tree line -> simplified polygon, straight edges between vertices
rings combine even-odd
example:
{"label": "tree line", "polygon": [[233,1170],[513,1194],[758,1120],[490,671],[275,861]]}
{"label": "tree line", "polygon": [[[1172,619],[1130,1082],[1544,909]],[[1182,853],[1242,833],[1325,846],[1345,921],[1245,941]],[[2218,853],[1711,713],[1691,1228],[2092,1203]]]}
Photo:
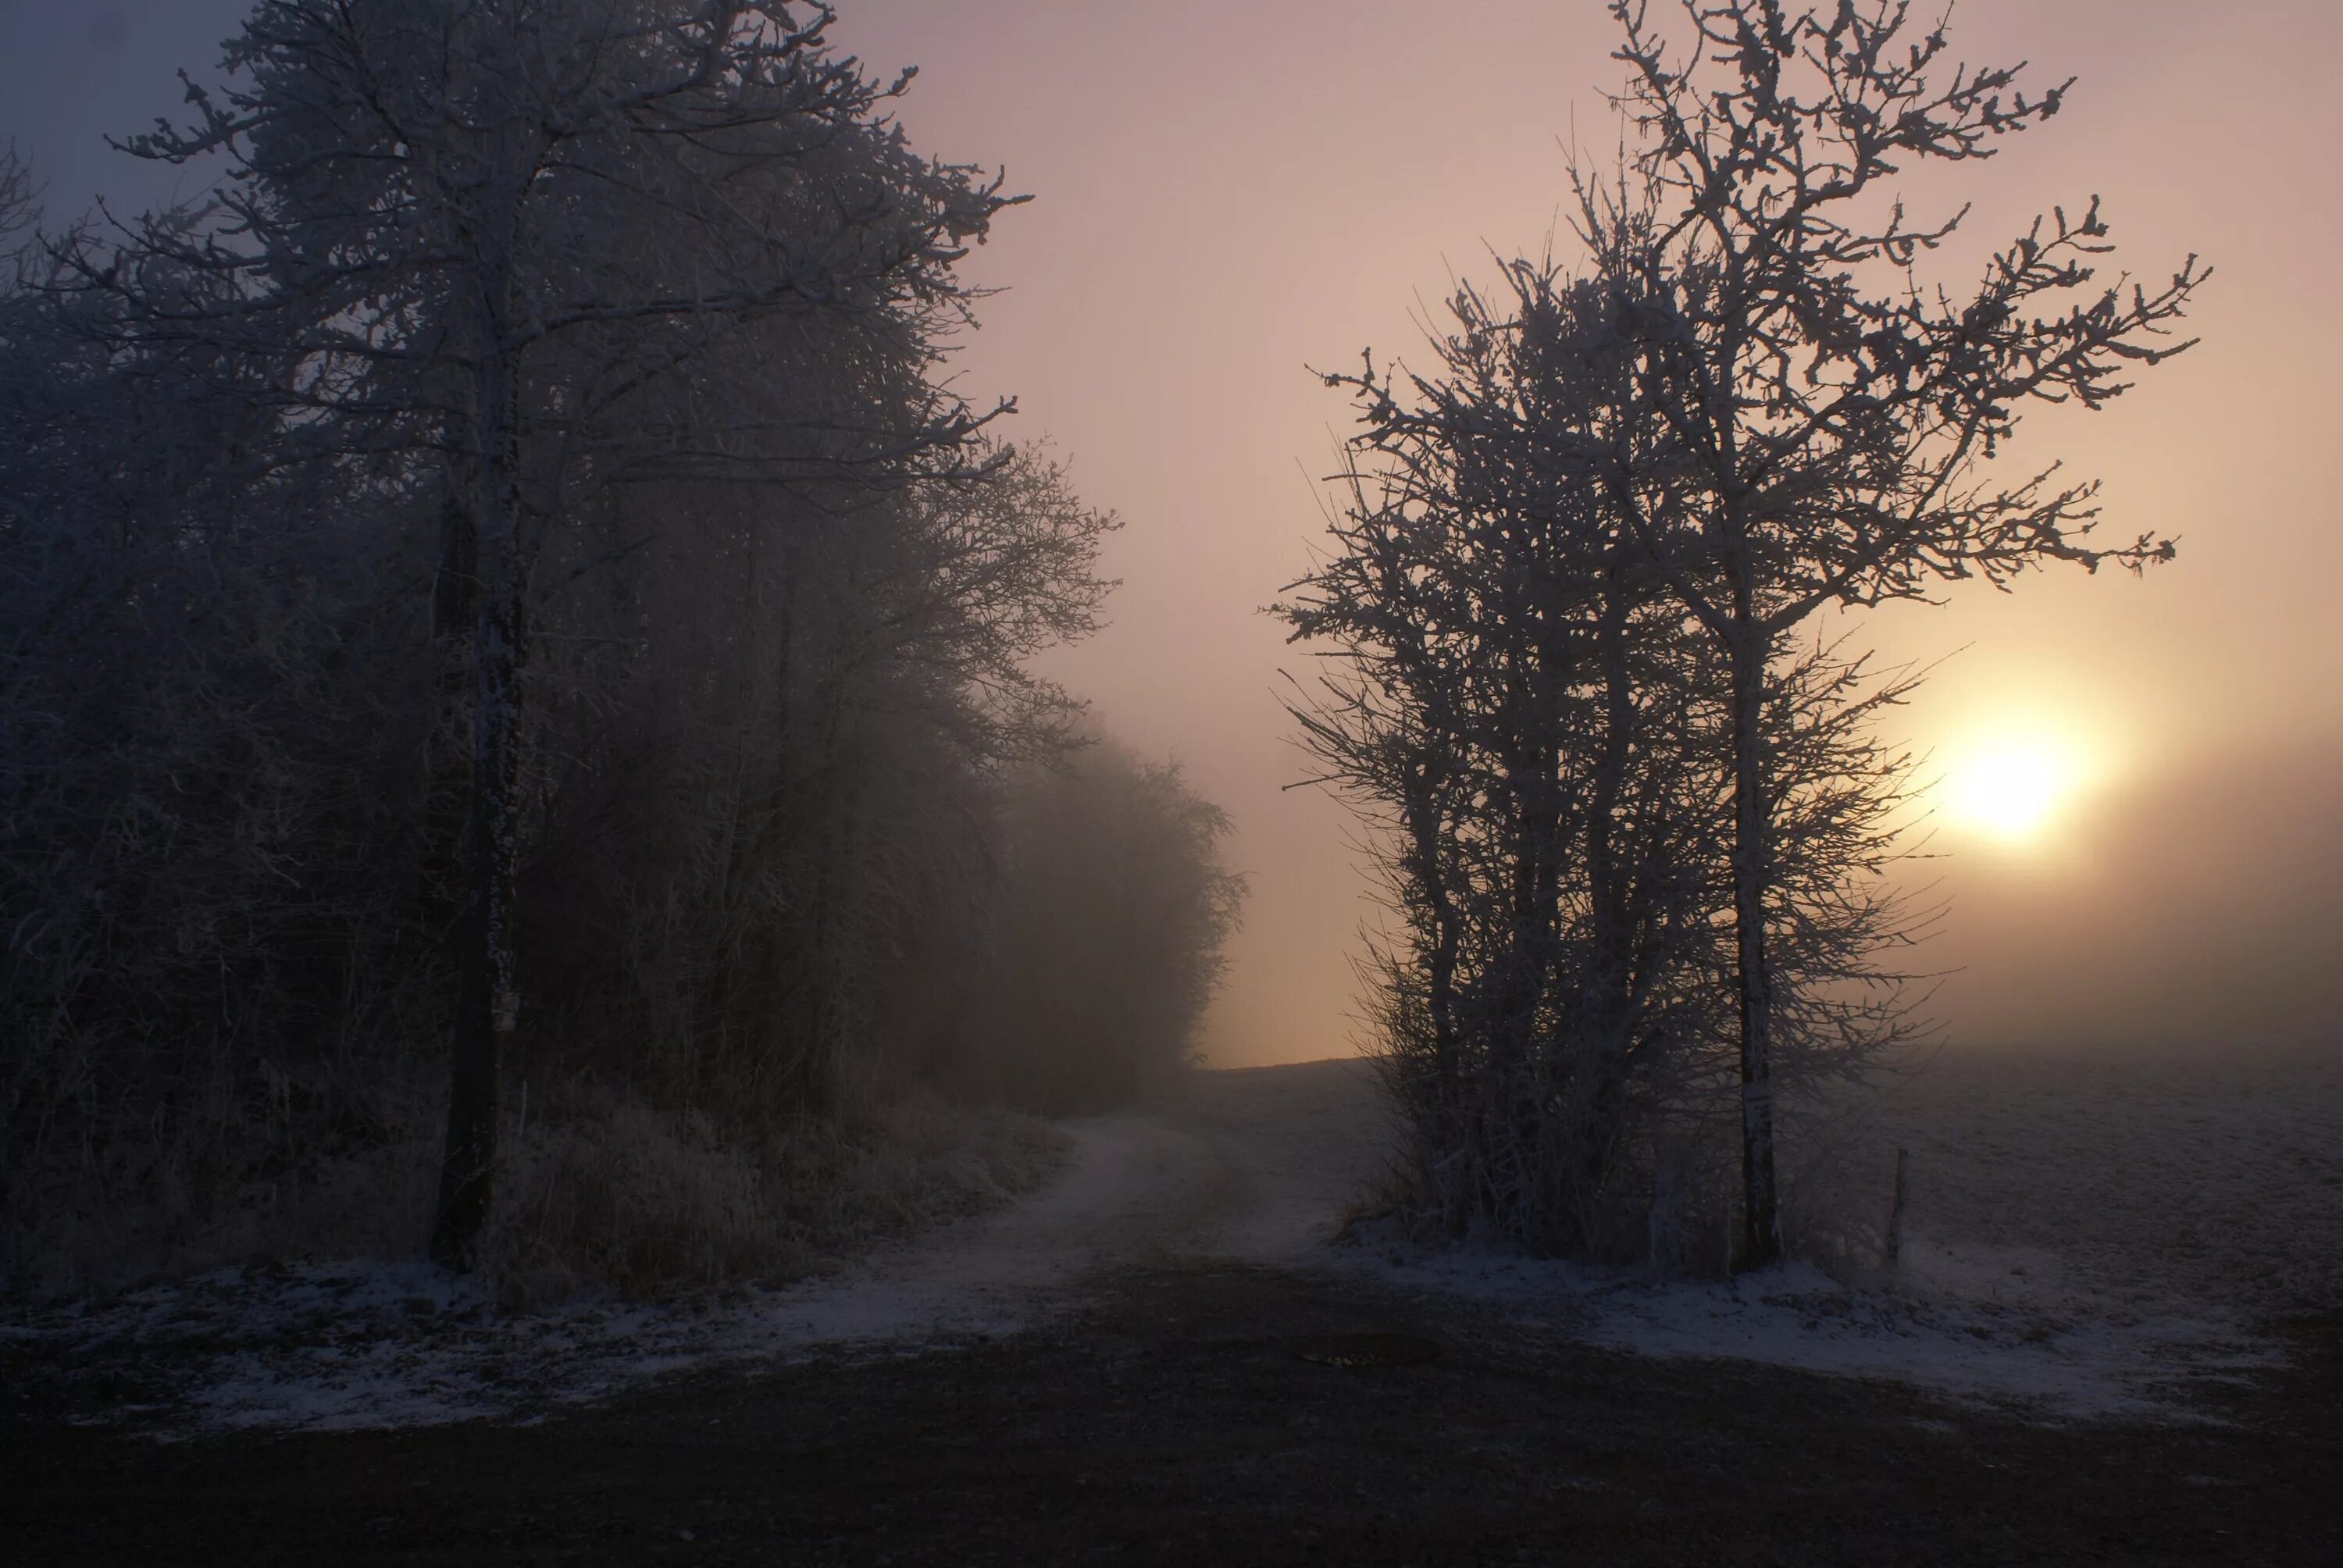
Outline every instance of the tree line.
{"label": "tree line", "polygon": [[1674,41],[1640,0],[1614,0],[1623,155],[1614,168],[1574,165],[1572,216],[1582,264],[1512,260],[1494,288],[1460,287],[1423,372],[1374,362],[1325,378],[1358,408],[1328,553],[1278,611],[1328,662],[1291,702],[1307,747],[1367,823],[1394,920],[1372,953],[1373,1043],[1415,1131],[1416,1201],[1436,1222],[1584,1255],[1763,1265],[1795,1240],[1777,1144],[1791,1095],[1871,1069],[1926,1031],[1909,948],[1928,922],[1885,878],[1915,819],[1915,763],[1878,727],[1918,676],[1877,668],[1848,638],[1849,615],[1976,578],[2000,587],[2049,561],[2139,569],[2173,558],[2168,539],[2098,540],[2097,487],[2002,453],[2031,404],[2104,406],[2141,369],[2188,347],[2170,335],[2208,273],[2193,256],[2161,285],[2098,276],[2110,243],[2098,204],[2035,220],[1961,289],[1920,275],[1967,212],[1915,221],[1893,182],[1928,165],[1972,166],[2060,111],[2071,82],[2030,95],[2020,68],[1956,65],[1943,27],[1916,28],[1901,0],[1796,7],[1773,0],[1684,0]]}
{"label": "tree line", "polygon": [[[1124,1096],[1185,1060],[1242,890],[1216,856],[1226,820],[1178,776],[1098,738],[1071,694],[1031,672],[1033,655],[1095,631],[1111,585],[1096,568],[1113,516],[1085,505],[1046,447],[1015,446],[949,386],[948,360],[981,297],[960,263],[1016,202],[997,176],[918,152],[894,115],[911,76],[883,82],[832,44],[830,7],[749,0],[261,0],[226,47],[224,87],[188,85],[193,118],[121,143],[131,156],[224,172],[196,205],[39,233],[31,176],[11,160],[0,196],[17,264],[0,301],[0,786],[7,819],[0,980],[0,1158],[13,1269],[69,1273],[144,1227],[184,1251],[336,1163],[436,1141],[429,1251],[472,1267],[496,1217],[499,1146],[518,1120],[623,1101],[729,1144],[858,1116],[914,1086],[1051,1109]],[[1044,1011],[1038,998],[1079,981],[1084,1000]]]}

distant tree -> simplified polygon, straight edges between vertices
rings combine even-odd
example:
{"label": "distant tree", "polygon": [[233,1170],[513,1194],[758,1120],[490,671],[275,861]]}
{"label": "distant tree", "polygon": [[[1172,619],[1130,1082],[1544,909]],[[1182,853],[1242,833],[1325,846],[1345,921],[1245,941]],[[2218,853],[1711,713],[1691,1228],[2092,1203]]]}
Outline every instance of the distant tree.
{"label": "distant tree", "polygon": [[1197,1031],[1224,971],[1224,943],[1240,921],[1245,883],[1220,858],[1229,822],[1224,812],[1194,791],[1175,764],[1151,762],[1112,740],[1099,739],[1060,759],[1030,764],[1010,778],[1002,803],[1004,832],[970,998],[980,1034],[973,1063],[990,1092],[1055,1115],[1109,1108],[1160,1085],[1195,1059]]}
{"label": "distant tree", "polygon": [[1116,519],[1080,504],[1062,468],[1038,449],[988,447],[969,454],[982,477],[880,490],[855,483],[793,508],[752,487],[629,487],[607,525],[560,541],[551,577],[654,533],[624,564],[544,603],[546,751],[558,754],[533,864],[531,983],[548,992],[554,1041],[604,1040],[597,1072],[639,1076],[662,1097],[700,1106],[683,1083],[724,1087],[709,1113],[743,1128],[850,1109],[900,1062],[907,1036],[947,1059],[967,1043],[942,1000],[990,909],[1001,829],[993,804],[1003,777],[1068,747],[1081,704],[1027,667],[1035,653],[1092,630],[1110,584],[1093,575],[1098,542]]}
{"label": "distant tree", "polygon": [[781,426],[769,402],[732,403],[714,372],[741,363],[742,338],[822,319],[954,311],[969,297],[953,264],[1009,199],[970,170],[919,157],[881,111],[893,93],[828,45],[829,8],[752,0],[263,0],[228,47],[226,65],[241,81],[220,104],[191,85],[200,123],[133,138],[130,151],[177,163],[226,150],[231,176],[201,223],[148,222],[124,255],[85,257],[86,286],[120,296],[124,336],[197,340],[280,370],[268,383],[278,404],[330,417],[349,444],[438,477],[447,500],[434,609],[445,639],[468,644],[469,680],[448,696],[470,730],[465,779],[464,903],[447,1159],[433,1252],[467,1264],[488,1206],[494,1166],[498,1046],[519,1005],[512,955],[530,574],[551,525],[576,515],[578,491],[645,475],[733,482],[830,477],[954,452],[984,418],[935,392],[874,407],[841,377],[830,408]]}
{"label": "distant tree", "polygon": [[1675,48],[1649,23],[1645,0],[1613,0],[1631,80],[1615,102],[1636,136],[1616,182],[1577,173],[1578,221],[1653,439],[1641,450],[1584,441],[1574,459],[1604,484],[1648,559],[1728,667],[1734,932],[1744,1155],[1743,1261],[1764,1263],[1781,1249],[1775,1144],[1777,920],[1768,899],[1785,875],[1778,850],[1781,755],[1768,739],[1764,709],[1790,634],[1818,609],[1925,597],[1947,581],[1979,577],[1997,586],[2047,560],[2138,568],[2172,558],[2172,543],[2146,535],[2115,547],[2094,543],[2097,485],[2063,481],[2054,467],[2013,479],[1993,464],[2029,401],[2072,401],[2095,410],[2126,389],[2125,375],[2188,347],[2167,336],[2208,274],[2193,256],[2160,286],[2097,277],[2108,231],[2096,197],[2078,218],[2059,208],[1993,256],[1975,287],[1957,293],[1923,284],[1916,265],[1956,231],[1966,211],[1916,224],[1887,184],[1916,164],[1968,164],[2060,111],[2071,82],[2027,95],[2019,68],[1949,65],[1942,26],[1915,35],[1906,0],[1841,0],[1833,7],[1794,7],[1775,0],[1683,0],[1689,40]]}

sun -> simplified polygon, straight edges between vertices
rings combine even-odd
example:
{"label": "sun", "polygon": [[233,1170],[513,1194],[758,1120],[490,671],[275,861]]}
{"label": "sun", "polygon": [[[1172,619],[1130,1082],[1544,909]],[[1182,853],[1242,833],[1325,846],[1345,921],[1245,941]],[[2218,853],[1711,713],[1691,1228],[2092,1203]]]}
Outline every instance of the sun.
{"label": "sun", "polygon": [[2072,751],[2050,738],[2038,736],[2001,736],[1983,741],[1954,762],[1946,779],[1947,802],[1955,817],[1970,829],[2011,845],[2036,840],[2056,818],[2079,781],[2081,769]]}

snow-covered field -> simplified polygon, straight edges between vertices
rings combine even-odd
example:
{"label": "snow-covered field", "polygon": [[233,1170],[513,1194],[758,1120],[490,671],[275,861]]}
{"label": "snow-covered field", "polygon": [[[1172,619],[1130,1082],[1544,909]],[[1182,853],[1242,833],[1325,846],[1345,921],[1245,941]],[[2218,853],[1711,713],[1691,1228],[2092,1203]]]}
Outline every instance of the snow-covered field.
{"label": "snow-covered field", "polygon": [[1925,1071],[1881,1094],[1875,1114],[1882,1139],[1910,1148],[1913,1211],[1925,1246],[1914,1261],[1916,1282],[1972,1294],[1984,1292],[2046,1312],[2155,1312],[2177,1299],[2227,1302],[2253,1312],[2343,1307],[2343,1042],[2331,1051],[2276,1056],[2127,1056],[2108,1051],[2050,1058],[2009,1052],[1941,1056]]}
{"label": "snow-covered field", "polygon": [[2179,1414],[2203,1386],[2284,1365],[2265,1328],[2274,1317],[2343,1305],[2343,1056],[2167,1057],[1996,1052],[1940,1055],[1924,1069],[1865,1094],[1852,1119],[1871,1149],[1878,1210],[1888,1208],[1895,1149],[1908,1151],[1906,1232],[1900,1268],[1846,1285],[1802,1264],[1721,1282],[1665,1282],[1484,1254],[1386,1254],[1383,1276],[1415,1289],[1455,1292],[1504,1305],[1523,1322],[1645,1353],[1740,1358],[1839,1374],[1885,1377],[2059,1416]]}
{"label": "snow-covered field", "polygon": [[673,1370],[834,1355],[892,1354],[1021,1332],[1079,1308],[1103,1270],[1203,1262],[1329,1271],[1381,1289],[1470,1298],[1523,1330],[1656,1354],[1739,1357],[1844,1374],[1890,1377],[2059,1417],[2181,1412],[2192,1388],[2281,1364],[2258,1326],[2272,1313],[2336,1303],[2343,1288],[2343,1061],[2331,1055],[2267,1060],[1946,1056],[1868,1108],[1879,1146],[1912,1151],[1904,1268],[1853,1288],[1801,1266],[1717,1283],[1671,1282],[1479,1253],[1332,1243],[1346,1211],[1373,1183],[1392,1144],[1389,1124],[1362,1065],[1340,1061],[1201,1075],[1175,1103],[1066,1123],[1074,1149],[1062,1176],[1018,1203],[888,1248],[818,1281],[689,1307],[583,1302],[528,1317],[502,1316],[468,1286],[417,1265],[314,1264],[265,1272],[231,1271],[104,1303],[13,1310],[0,1337],[141,1393],[116,1408],[160,1430],[247,1426],[316,1428],[445,1422],[591,1399]]}

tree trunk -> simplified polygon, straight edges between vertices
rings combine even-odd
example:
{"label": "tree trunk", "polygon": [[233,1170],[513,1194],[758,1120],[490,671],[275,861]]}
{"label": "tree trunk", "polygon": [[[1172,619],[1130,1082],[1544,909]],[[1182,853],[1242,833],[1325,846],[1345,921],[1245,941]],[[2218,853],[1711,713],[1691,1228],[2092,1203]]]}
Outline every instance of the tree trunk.
{"label": "tree trunk", "polygon": [[1763,761],[1763,706],[1767,671],[1767,644],[1746,610],[1745,588],[1737,607],[1733,667],[1732,741],[1735,819],[1733,860],[1736,949],[1735,973],[1739,1021],[1744,1222],[1742,1268],[1755,1268],[1775,1261],[1780,1252],[1772,1093],[1772,978],[1766,949],[1765,896],[1769,876],[1767,844],[1769,819]]}
{"label": "tree trunk", "polygon": [[468,709],[467,689],[472,684],[480,584],[475,517],[461,497],[449,495],[442,509],[439,558],[432,591],[433,651],[435,661],[435,719],[427,743],[421,916],[424,928],[435,943],[446,941],[462,906],[471,743],[463,718]]}
{"label": "tree trunk", "polygon": [[1631,759],[1634,725],[1634,688],[1628,658],[1628,587],[1615,562],[1606,576],[1606,599],[1598,634],[1604,681],[1604,729],[1593,777],[1594,790],[1587,819],[1586,857],[1594,960],[1590,989],[1594,1000],[1583,1037],[1582,1067],[1588,1080],[1582,1097],[1578,1180],[1583,1223],[1612,1174],[1625,1121],[1626,1055],[1634,1024],[1633,935],[1627,903],[1626,879],[1618,863],[1617,819]]}
{"label": "tree trunk", "polygon": [[[1433,1109],[1430,1142],[1439,1160],[1463,1148],[1467,1133],[1455,992],[1455,977],[1460,948],[1459,920],[1448,897],[1435,763],[1422,756],[1404,776],[1404,814],[1409,840],[1409,859],[1423,892],[1430,926],[1425,1000],[1433,1055]],[[1435,1183],[1442,1190],[1437,1201],[1448,1223],[1461,1233],[1465,1221],[1461,1206],[1452,1201],[1448,1178]]]}
{"label": "tree trunk", "polygon": [[466,904],[459,932],[459,983],[451,1032],[448,1122],[430,1252],[435,1261],[460,1271],[472,1269],[492,1201],[497,1153],[499,1060],[503,1039],[516,1025],[518,1000],[512,959],[512,924],[518,856],[521,670],[524,651],[523,587],[518,540],[517,406],[514,367],[493,330],[495,347],[482,354],[475,414],[479,447],[474,488],[478,559],[483,579],[474,628],[472,741],[466,822]]}
{"label": "tree trunk", "polygon": [[1433,926],[1433,940],[1429,966],[1427,1000],[1440,1091],[1441,1114],[1452,1132],[1462,1098],[1458,1033],[1455,1019],[1455,975],[1459,948],[1458,920],[1447,896],[1439,816],[1427,764],[1417,798],[1410,801],[1410,829]]}

